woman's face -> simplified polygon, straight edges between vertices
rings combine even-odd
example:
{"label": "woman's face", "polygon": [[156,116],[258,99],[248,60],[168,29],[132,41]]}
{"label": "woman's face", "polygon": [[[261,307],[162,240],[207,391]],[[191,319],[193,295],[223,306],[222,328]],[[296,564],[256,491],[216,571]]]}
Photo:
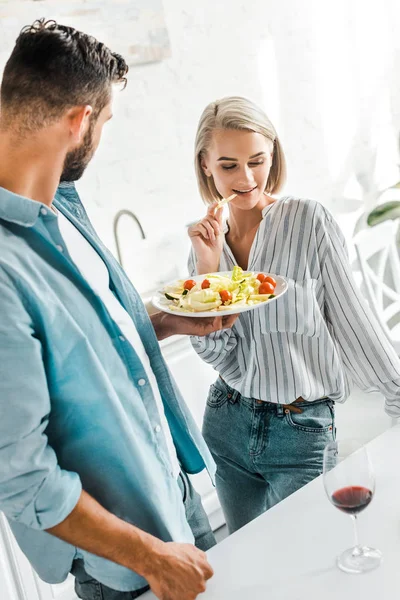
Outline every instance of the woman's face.
{"label": "woman's face", "polygon": [[231,203],[241,209],[248,210],[256,206],[261,200],[263,205],[265,201],[264,193],[272,162],[273,143],[261,134],[249,131],[216,129],[213,133],[211,143],[207,153],[202,160],[202,166],[207,177],[212,176],[216,187],[222,197],[227,198],[236,192],[237,196]]}

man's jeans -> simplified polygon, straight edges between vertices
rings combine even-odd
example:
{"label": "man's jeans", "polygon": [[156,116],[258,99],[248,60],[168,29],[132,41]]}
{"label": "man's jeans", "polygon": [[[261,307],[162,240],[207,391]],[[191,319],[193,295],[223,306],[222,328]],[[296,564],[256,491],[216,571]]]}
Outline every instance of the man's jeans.
{"label": "man's jeans", "polygon": [[324,447],[335,437],[334,412],[334,402],[326,398],[309,403],[301,400],[292,405],[275,404],[245,397],[229,386],[219,377],[210,389],[203,424],[203,435],[212,453],[217,466],[216,481],[217,492],[226,520],[229,533],[234,532],[322,473]]}
{"label": "man's jeans", "polygon": [[[200,496],[194,489],[189,479],[182,470],[178,481],[182,492],[183,500],[185,507],[186,516],[193,533],[195,540],[195,545],[202,550],[206,551],[216,544],[216,540],[212,531],[206,514],[202,505]],[[149,589],[148,586],[139,590],[128,592],[124,592],[113,590],[93,579],[85,572],[82,560],[75,560],[71,571],[75,578],[75,589],[77,596],[83,600],[132,600],[139,597]]]}

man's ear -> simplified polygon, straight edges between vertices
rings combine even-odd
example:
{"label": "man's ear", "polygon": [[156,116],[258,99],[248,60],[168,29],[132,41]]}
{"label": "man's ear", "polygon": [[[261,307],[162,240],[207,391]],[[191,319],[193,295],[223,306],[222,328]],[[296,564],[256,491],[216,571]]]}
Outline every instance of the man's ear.
{"label": "man's ear", "polygon": [[77,106],[70,109],[67,114],[67,117],[70,129],[70,133],[73,140],[74,144],[80,144],[82,141],[87,130],[89,126],[89,121],[93,110],[92,106],[88,105],[82,106]]}

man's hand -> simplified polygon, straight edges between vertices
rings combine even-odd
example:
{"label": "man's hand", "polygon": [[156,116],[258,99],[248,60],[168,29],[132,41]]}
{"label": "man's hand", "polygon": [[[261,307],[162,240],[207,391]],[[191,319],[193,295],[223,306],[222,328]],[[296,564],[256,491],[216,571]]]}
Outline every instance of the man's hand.
{"label": "man's hand", "polygon": [[206,554],[191,544],[176,543],[172,542],[168,543],[157,541],[150,556],[151,561],[143,573],[150,586],[153,593],[161,600],[193,600],[206,590],[206,583],[213,575],[213,570],[207,560]]}
{"label": "man's hand", "polygon": [[238,316],[234,315],[192,318],[161,312],[157,312],[150,317],[157,336],[158,340],[164,339],[172,335],[187,335],[204,336],[216,331],[223,329],[228,329],[232,327]]}
{"label": "man's hand", "polygon": [[190,544],[165,542],[138,528],[110,513],[83,490],[76,506],[64,521],[46,531],[75,546],[126,567],[144,577],[159,600],[193,600],[205,590],[207,580],[212,577],[213,571],[207,560],[205,553]]}

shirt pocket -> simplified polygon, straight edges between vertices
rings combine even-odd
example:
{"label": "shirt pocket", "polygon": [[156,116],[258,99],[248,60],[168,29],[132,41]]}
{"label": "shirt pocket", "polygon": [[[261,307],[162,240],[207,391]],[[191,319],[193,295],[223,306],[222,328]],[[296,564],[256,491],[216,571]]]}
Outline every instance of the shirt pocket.
{"label": "shirt pocket", "polygon": [[320,334],[323,320],[316,296],[317,280],[311,279],[297,280],[286,278],[288,285],[287,291],[284,295],[273,302],[260,307],[254,311],[258,316],[260,329],[263,334],[274,333],[293,333],[312,337]]}

